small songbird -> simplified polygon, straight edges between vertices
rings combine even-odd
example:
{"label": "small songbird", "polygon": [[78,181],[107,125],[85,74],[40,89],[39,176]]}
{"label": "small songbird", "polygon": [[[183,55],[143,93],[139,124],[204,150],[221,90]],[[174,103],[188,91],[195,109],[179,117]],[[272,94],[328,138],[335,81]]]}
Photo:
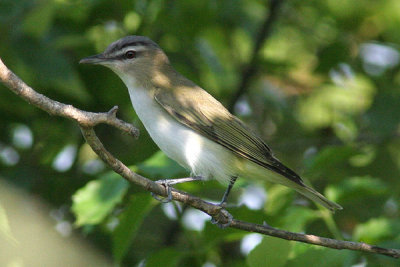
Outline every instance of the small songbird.
{"label": "small songbird", "polygon": [[168,57],[158,45],[147,37],[139,36],[128,36],[110,44],[103,53],[82,59],[80,63],[100,64],[109,68],[117,74],[127,86],[132,104],[139,118],[153,140],[166,155],[190,171],[193,177],[214,178],[223,183],[230,182],[220,205],[224,205],[234,183],[238,177],[268,181],[284,185],[294,189],[299,193],[333,211],[342,207],[326,198],[321,194],[305,184],[296,173],[284,165],[273,155],[271,150],[264,141],[232,114],[219,102],[211,95],[175,70],[170,63]]}

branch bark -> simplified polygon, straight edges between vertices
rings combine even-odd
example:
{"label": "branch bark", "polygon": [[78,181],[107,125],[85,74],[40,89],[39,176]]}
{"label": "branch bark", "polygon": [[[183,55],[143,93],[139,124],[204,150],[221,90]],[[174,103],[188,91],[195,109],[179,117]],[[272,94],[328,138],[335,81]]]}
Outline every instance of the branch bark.
{"label": "branch bark", "polygon": [[280,6],[283,4],[284,0],[270,0],[268,14],[265,19],[264,23],[263,23],[257,36],[250,60],[247,64],[242,70],[241,79],[238,87],[232,98],[230,100],[228,106],[228,111],[232,112],[235,104],[243,93],[245,92],[251,79],[257,71],[257,58],[260,50],[262,46],[271,33],[273,24],[276,20],[279,10]]}
{"label": "branch bark", "polygon": [[[109,167],[128,181],[158,195],[167,196],[165,187],[137,174],[108,152],[95,133],[94,128],[97,124],[104,123],[112,126],[135,137],[138,137],[138,130],[130,124],[116,118],[117,107],[112,108],[109,112],[99,113],[87,112],[51,99],[37,92],[27,85],[18,77],[5,66],[0,58],[0,81],[12,91],[28,102],[45,111],[52,115],[64,117],[76,121],[81,129],[83,136],[94,151]],[[254,232],[279,238],[337,249],[345,249],[361,251],[385,255],[396,258],[400,258],[400,249],[388,249],[359,242],[343,241],[311,235],[290,232],[278,229],[265,225],[251,223],[233,219],[230,227],[250,232]],[[223,224],[228,222],[230,215],[226,210],[217,205],[205,201],[199,198],[178,190],[172,189],[172,199],[178,201],[204,212]]]}

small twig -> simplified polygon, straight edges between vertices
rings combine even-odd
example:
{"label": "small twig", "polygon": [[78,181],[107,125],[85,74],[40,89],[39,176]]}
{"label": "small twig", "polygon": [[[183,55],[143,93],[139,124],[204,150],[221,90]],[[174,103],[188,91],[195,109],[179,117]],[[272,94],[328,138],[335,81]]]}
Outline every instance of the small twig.
{"label": "small twig", "polygon": [[389,256],[395,258],[400,258],[400,249],[388,249],[376,246],[371,245],[361,242],[344,241],[312,235],[306,234],[296,233],[274,228],[270,226],[266,225],[262,225],[245,222],[234,219],[230,227],[240,229],[245,231],[254,232],[288,240],[301,242],[340,250],[344,249],[374,253]]}
{"label": "small twig", "polygon": [[[165,187],[133,172],[129,168],[107,151],[95,133],[93,127],[100,123],[105,123],[115,127],[136,137],[138,136],[138,131],[130,124],[116,118],[117,107],[113,107],[109,112],[103,113],[95,113],[83,111],[71,106],[53,100],[43,95],[38,93],[28,86],[5,66],[0,58],[0,80],[12,91],[30,103],[47,112],[52,115],[61,116],[76,121],[79,125],[85,139],[98,156],[112,169],[128,181],[158,195],[167,196]],[[310,235],[290,232],[273,228],[267,225],[256,224],[233,219],[229,227],[251,232],[259,233],[289,240],[302,242],[337,249],[347,249],[375,253],[385,255],[396,258],[400,258],[400,250],[396,249],[388,249],[357,242],[343,241]],[[229,213],[224,209],[217,205],[205,201],[188,193],[173,189],[171,198],[207,213],[217,221],[223,224],[228,222]]]}
{"label": "small twig", "polygon": [[0,80],[12,91],[31,104],[47,112],[51,115],[56,115],[77,121],[82,127],[93,127],[100,123],[108,124],[136,138],[139,136],[139,130],[132,125],[115,117],[119,107],[115,106],[108,112],[104,113],[96,113],[84,111],[76,108],[71,105],[68,105],[51,99],[37,92],[27,85],[18,77],[5,66],[0,58]]}
{"label": "small twig", "polygon": [[236,91],[233,96],[230,100],[228,106],[229,111],[233,111],[235,104],[245,91],[246,90],[251,79],[255,74],[258,67],[257,64],[257,60],[259,52],[262,46],[271,33],[273,24],[277,18],[278,12],[281,5],[283,4],[284,0],[270,0],[270,4],[269,6],[268,13],[263,24],[260,29],[249,61],[242,71],[241,78],[239,85]]}

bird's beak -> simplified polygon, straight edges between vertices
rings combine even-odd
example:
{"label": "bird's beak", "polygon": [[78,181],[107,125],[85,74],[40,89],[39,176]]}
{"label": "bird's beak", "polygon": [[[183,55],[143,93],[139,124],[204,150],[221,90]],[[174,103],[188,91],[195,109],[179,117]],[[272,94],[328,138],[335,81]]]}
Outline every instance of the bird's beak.
{"label": "bird's beak", "polygon": [[90,56],[82,59],[78,62],[80,63],[85,64],[101,64],[106,62],[110,60],[107,58],[102,54],[98,54],[96,55]]}

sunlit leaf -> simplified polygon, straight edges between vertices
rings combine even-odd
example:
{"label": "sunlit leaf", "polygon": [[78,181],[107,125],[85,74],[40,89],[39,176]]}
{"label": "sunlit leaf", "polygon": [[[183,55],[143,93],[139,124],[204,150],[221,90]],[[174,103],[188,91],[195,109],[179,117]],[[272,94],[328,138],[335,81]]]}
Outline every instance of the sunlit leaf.
{"label": "sunlit leaf", "polygon": [[372,163],[376,156],[376,147],[371,145],[371,146],[363,146],[359,154],[352,156],[349,160],[350,164],[357,167],[363,167],[368,165]]}
{"label": "sunlit leaf", "polygon": [[140,25],[141,21],[141,17],[135,12],[130,12],[125,16],[124,21],[124,25],[128,31],[133,32],[137,30],[137,29]]}
{"label": "sunlit leaf", "polygon": [[354,232],[354,236],[355,240],[361,241],[369,243],[376,243],[386,238],[391,236],[393,229],[391,222],[388,218],[374,218],[364,223],[357,226]]}
{"label": "sunlit leaf", "polygon": [[371,105],[375,91],[374,87],[370,80],[360,75],[359,77],[349,78],[343,81],[344,85],[325,85],[314,93],[303,99],[299,103],[298,117],[300,122],[306,127],[311,128],[318,128],[332,126],[342,121],[346,123],[350,116],[358,114],[366,110]]}
{"label": "sunlit leaf", "polygon": [[101,177],[97,180],[91,181],[75,193],[72,198],[73,202],[72,209],[76,217],[75,225],[80,226],[87,224],[97,224],[103,221],[106,216],[112,211],[115,205],[119,203],[126,192],[129,185],[127,181],[122,178],[117,174],[113,172],[109,172]]}

